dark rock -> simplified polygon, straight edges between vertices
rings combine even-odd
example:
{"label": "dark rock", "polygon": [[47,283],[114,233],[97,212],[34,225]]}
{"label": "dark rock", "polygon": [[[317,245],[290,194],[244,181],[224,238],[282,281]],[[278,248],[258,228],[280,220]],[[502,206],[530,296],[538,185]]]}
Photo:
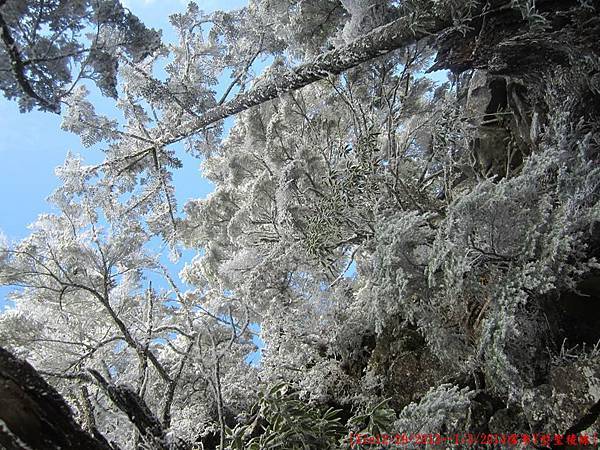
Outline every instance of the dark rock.
{"label": "dark rock", "polygon": [[444,370],[442,362],[427,348],[425,341],[418,331],[407,327],[389,327],[378,337],[376,346],[369,361],[368,369],[376,375],[381,375],[385,382],[383,388],[383,396],[392,398],[390,404],[396,411],[413,402],[417,402],[431,387],[436,385],[448,372]]}
{"label": "dark rock", "polygon": [[511,433],[529,433],[530,431],[528,423],[521,409],[516,406],[511,406],[509,407],[500,409],[493,414],[488,423],[489,432],[499,434],[510,432]]}
{"label": "dark rock", "polygon": [[[533,431],[563,433],[571,428],[581,420],[600,400],[600,357],[586,358],[552,368],[550,374],[548,383],[528,390],[524,394],[522,404],[525,415]],[[600,423],[597,419],[592,420],[592,432],[600,432]]]}
{"label": "dark rock", "polygon": [[0,448],[7,450],[22,450],[25,445],[34,450],[56,450],[60,449],[79,450],[112,450],[105,440],[95,438],[83,431],[73,418],[70,408],[56,390],[43,380],[33,367],[26,362],[18,359],[0,347],[0,418],[6,427],[0,427]]}

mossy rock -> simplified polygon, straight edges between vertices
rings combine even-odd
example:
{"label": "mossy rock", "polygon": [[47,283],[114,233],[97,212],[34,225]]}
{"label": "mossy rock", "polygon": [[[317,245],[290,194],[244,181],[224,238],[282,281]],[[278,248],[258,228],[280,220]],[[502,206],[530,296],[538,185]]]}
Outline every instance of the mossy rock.
{"label": "mossy rock", "polygon": [[390,404],[395,410],[399,410],[410,403],[417,401],[433,386],[437,385],[445,372],[439,359],[433,355],[428,348],[424,339],[418,331],[411,328],[398,326],[393,328],[387,328],[379,337],[368,364],[368,369],[377,375],[381,375],[385,383],[383,387],[383,396],[391,398]]}

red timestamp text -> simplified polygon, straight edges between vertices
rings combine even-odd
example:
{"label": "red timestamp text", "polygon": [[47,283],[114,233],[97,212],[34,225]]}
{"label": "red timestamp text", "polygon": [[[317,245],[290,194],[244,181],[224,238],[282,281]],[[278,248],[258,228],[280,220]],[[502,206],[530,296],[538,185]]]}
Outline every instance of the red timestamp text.
{"label": "red timestamp text", "polygon": [[519,445],[562,446],[592,446],[597,449],[598,441],[597,434],[571,434],[537,433],[528,434],[520,433],[459,433],[446,435],[431,433],[402,433],[373,435],[362,433],[350,433],[348,440],[350,448],[373,445],[382,446],[399,447],[409,445],[417,445],[442,446],[451,444],[471,446],[476,445],[502,445],[515,446]]}

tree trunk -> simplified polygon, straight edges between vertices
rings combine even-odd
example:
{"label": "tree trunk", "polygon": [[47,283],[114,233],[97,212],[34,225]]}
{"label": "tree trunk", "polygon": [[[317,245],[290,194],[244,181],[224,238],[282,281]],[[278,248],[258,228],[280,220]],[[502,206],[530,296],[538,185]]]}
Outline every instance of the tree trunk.
{"label": "tree trunk", "polygon": [[[199,117],[188,121],[158,145],[168,145],[182,140],[200,131],[211,124],[278,97],[284,93],[296,90],[332,75],[336,75],[375,58],[407,46],[423,38],[437,35],[438,56],[430,71],[448,69],[458,73],[475,68],[484,68],[494,74],[527,74],[535,70],[547,69],[549,65],[566,63],[583,47],[597,54],[599,25],[597,11],[580,7],[578,0],[539,0],[537,13],[545,15],[545,22],[533,17],[524,17],[520,11],[503,0],[491,0],[488,8],[474,13],[468,24],[471,30],[465,34],[459,31],[441,33],[449,30],[452,24],[450,18],[423,15],[419,17],[405,16],[374,30],[346,45],[324,53],[264,84],[259,84],[245,93],[240,94],[230,101],[209,110]],[[534,20],[540,21],[536,28]]]}
{"label": "tree trunk", "polygon": [[[449,25],[431,17],[420,17],[404,16],[392,22],[377,28],[346,45],[321,54],[311,61],[304,63],[264,84],[258,84],[245,93],[240,94],[230,101],[209,110],[199,117],[186,122],[172,136],[159,144],[166,145],[175,143],[192,135],[209,125],[263,103],[276,98],[284,93],[296,90],[332,75],[337,75],[360,64],[398,49],[408,46],[416,41],[442,30]],[[415,28],[414,23],[418,23],[419,27]]]}

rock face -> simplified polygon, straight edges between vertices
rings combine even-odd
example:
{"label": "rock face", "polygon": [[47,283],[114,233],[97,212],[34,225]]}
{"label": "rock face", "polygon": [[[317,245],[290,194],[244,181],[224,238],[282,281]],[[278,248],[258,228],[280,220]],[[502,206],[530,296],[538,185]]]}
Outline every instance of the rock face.
{"label": "rock face", "polygon": [[600,356],[597,357],[556,366],[551,369],[548,383],[538,386],[527,391],[522,399],[522,406],[524,414],[532,430],[536,432],[547,432],[562,433],[572,428],[577,428],[578,432],[599,433],[600,425],[597,420],[600,411],[597,411],[600,399]]}
{"label": "rock face", "polygon": [[[596,86],[600,70],[600,48],[595,37],[600,29],[599,2],[590,2],[586,8],[579,2],[538,1],[538,11],[545,21],[523,30],[522,18],[508,9],[485,22],[472,22],[472,33],[449,35],[440,43],[436,64],[429,70],[450,69],[462,87],[461,105],[465,122],[472,131],[472,166],[463,171],[452,188],[468,191],[484,177],[500,185],[520,175],[528,158],[538,152],[551,132],[551,121],[562,113],[559,106],[545,100],[550,97],[563,95],[571,101],[571,122],[551,145],[560,145],[572,138],[578,120],[585,124],[585,132],[597,139],[600,121],[600,91]],[[510,395],[498,389],[499,379],[509,385],[510,376],[500,377],[488,369],[472,370],[461,378],[455,367],[452,381],[462,387],[469,386],[476,394],[471,401],[470,432],[502,433],[600,434],[600,356],[598,318],[600,314],[600,285],[597,271],[581,271],[575,281],[561,284],[563,275],[558,269],[555,274],[559,287],[540,293],[528,291],[510,322],[516,331],[502,351],[506,357],[497,361],[498,372],[509,365],[522,387],[519,395]],[[398,405],[417,400],[429,384],[435,387],[443,378],[431,367],[440,364],[427,359],[432,355],[426,345],[414,353],[402,350],[396,330],[379,336],[369,365],[384,374],[386,394],[398,400]],[[597,259],[600,255],[597,221],[592,223],[587,237],[585,254],[573,252],[571,259]],[[493,308],[498,298],[492,296],[489,307],[474,314],[477,326],[499,312]],[[496,349],[485,345],[476,325],[469,341],[485,355]],[[598,145],[590,146],[589,173],[598,168]],[[505,3],[492,1],[488,3],[492,8]],[[565,145],[575,153],[575,146],[570,143]],[[581,86],[571,92],[570,88],[580,82]],[[589,65],[579,64],[585,60],[592,61]],[[548,187],[542,180],[540,190]]]}
{"label": "rock face", "polygon": [[527,89],[518,78],[500,75],[494,75],[484,69],[478,69],[473,72],[469,80],[464,108],[467,122],[475,129],[475,137],[472,149],[475,166],[479,176],[487,178],[494,177],[498,180],[515,174],[521,166],[525,157],[531,152],[532,140],[531,136],[536,134],[536,130],[531,130],[534,112],[527,99]]}
{"label": "rock face", "polygon": [[18,359],[0,347],[0,448],[8,450],[21,450],[25,449],[42,450],[66,449],[79,450],[109,450],[113,448],[100,436],[94,437],[83,431],[73,418],[71,411],[65,401],[51,386],[47,384],[27,362]]}
{"label": "rock face", "polygon": [[367,369],[380,376],[384,380],[383,395],[392,399],[390,405],[399,410],[412,402],[418,401],[431,387],[439,384],[445,372],[439,359],[429,351],[422,336],[415,330],[408,328],[386,329],[379,338],[371,356]]}

